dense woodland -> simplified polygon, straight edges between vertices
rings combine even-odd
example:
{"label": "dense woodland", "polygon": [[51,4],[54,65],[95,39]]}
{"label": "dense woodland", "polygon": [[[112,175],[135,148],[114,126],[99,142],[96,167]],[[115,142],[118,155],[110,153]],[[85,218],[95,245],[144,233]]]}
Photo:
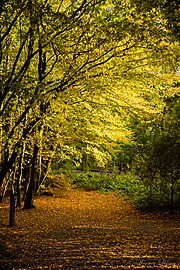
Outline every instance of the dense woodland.
{"label": "dense woodland", "polygon": [[136,205],[143,208],[177,209],[180,205],[180,63],[180,30],[180,19],[179,1],[155,0],[113,0],[61,0],[1,0],[0,9],[0,148],[0,181],[1,201],[6,194],[11,194],[11,203],[28,209],[33,207],[33,197],[46,187],[53,175],[60,175],[80,187],[107,191],[116,189],[129,196]]}

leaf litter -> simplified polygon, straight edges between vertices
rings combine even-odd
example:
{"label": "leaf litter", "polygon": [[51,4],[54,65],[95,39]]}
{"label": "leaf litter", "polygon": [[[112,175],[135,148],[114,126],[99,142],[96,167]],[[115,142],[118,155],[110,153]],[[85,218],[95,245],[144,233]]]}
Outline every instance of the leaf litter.
{"label": "leaf litter", "polygon": [[35,209],[30,210],[16,209],[16,225],[12,227],[7,226],[9,213],[8,198],[0,205],[1,214],[0,235],[0,242],[5,244],[6,250],[0,253],[0,269],[4,270],[53,269],[97,269],[180,269],[180,217],[178,213],[173,214],[158,212],[142,212],[137,210],[122,199],[117,198],[114,194],[102,194],[95,192],[89,192],[73,190],[68,190],[63,193],[57,190],[54,197],[40,196],[35,199]]}

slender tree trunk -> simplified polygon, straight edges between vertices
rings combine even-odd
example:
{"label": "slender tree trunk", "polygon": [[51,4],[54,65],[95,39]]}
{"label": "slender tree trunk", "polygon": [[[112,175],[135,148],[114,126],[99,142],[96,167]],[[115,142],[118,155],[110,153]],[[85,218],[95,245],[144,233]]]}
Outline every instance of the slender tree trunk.
{"label": "slender tree trunk", "polygon": [[49,157],[48,161],[47,162],[45,171],[41,174],[41,178],[38,187],[37,185],[36,194],[35,192],[36,196],[39,192],[41,187],[44,183],[48,174],[49,170],[51,166],[52,157]]}
{"label": "slender tree trunk", "polygon": [[1,203],[6,192],[9,182],[9,178],[6,179],[5,178],[2,184],[1,191],[0,199],[0,201]]}
{"label": "slender tree trunk", "polygon": [[38,149],[39,149],[37,145],[35,143],[34,148],[32,162],[31,170],[31,174],[30,181],[26,196],[24,203],[24,209],[32,209],[34,207],[33,202],[33,197],[35,189],[35,184],[36,170],[36,166],[38,153]]}
{"label": "slender tree trunk", "polygon": [[13,182],[11,186],[10,199],[10,205],[9,220],[9,226],[14,226],[15,224],[15,198],[14,191]]}
{"label": "slender tree trunk", "polygon": [[[51,166],[51,164],[53,157],[58,145],[59,134],[57,134],[55,140],[54,139],[54,144],[50,150],[51,150],[51,153],[48,159],[46,164],[43,164],[45,168],[44,170],[41,170],[41,175],[39,185],[37,187],[36,192],[36,196],[39,192],[41,187],[44,183],[45,181]],[[42,160],[41,162],[41,168],[42,166]]]}
{"label": "slender tree trunk", "polygon": [[82,153],[82,157],[81,170],[85,172],[89,171],[88,170],[88,155],[87,154],[83,149]]}
{"label": "slender tree trunk", "polygon": [[43,138],[44,126],[43,124],[38,126],[38,143],[39,149],[38,153],[37,166],[37,179],[35,189],[35,194],[37,194],[38,189],[41,184],[41,180],[43,176],[41,175],[43,175],[42,162],[43,161],[42,156],[43,141],[42,143]]}
{"label": "slender tree trunk", "polygon": [[2,167],[0,173],[0,184],[1,186],[7,174],[10,170],[14,164],[17,157],[17,151],[19,147],[19,144],[17,144],[14,149],[12,154],[8,159],[8,154],[5,158],[3,162]]}
{"label": "slender tree trunk", "polygon": [[174,204],[174,186],[175,182],[173,178],[171,182],[171,188],[170,203],[170,212],[172,213],[173,212]]}
{"label": "slender tree trunk", "polygon": [[26,195],[28,189],[29,181],[30,183],[31,170],[31,166],[30,165],[26,165],[25,170],[24,168],[25,176],[24,189],[22,201],[25,201]]}
{"label": "slender tree trunk", "polygon": [[29,123],[28,127],[24,128],[22,137],[19,140],[14,147],[14,149],[11,155],[9,155],[8,149],[6,150],[7,154],[6,153],[1,167],[0,174],[0,186],[1,186],[7,174],[11,169],[14,164],[17,157],[18,150],[21,148],[22,140],[26,140],[27,136],[31,133],[30,132],[36,124],[40,119],[40,117],[35,117],[37,118],[30,123]]}
{"label": "slender tree trunk", "polygon": [[38,159],[38,167],[37,176],[35,188],[35,194],[37,194],[37,189],[38,191],[41,182],[42,170],[42,157],[41,153],[42,155],[41,150],[40,148]]}
{"label": "slender tree trunk", "polygon": [[17,166],[16,165],[16,160],[15,158],[14,167],[13,165],[14,169],[11,175],[10,174],[10,178],[12,178],[11,180],[11,184],[10,199],[10,205],[9,220],[9,226],[14,226],[15,224],[15,196],[14,185],[16,177]]}
{"label": "slender tree trunk", "polygon": [[18,175],[16,183],[17,198],[16,207],[21,207],[21,187],[22,175],[23,165],[24,157],[25,147],[25,143],[23,142],[22,148],[19,161],[19,166]]}

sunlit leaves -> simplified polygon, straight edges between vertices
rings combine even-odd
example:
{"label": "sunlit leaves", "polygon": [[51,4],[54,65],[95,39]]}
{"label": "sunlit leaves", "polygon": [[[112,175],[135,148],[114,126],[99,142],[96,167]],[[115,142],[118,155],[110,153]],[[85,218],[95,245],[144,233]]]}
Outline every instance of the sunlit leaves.
{"label": "sunlit leaves", "polygon": [[117,141],[127,141],[132,132],[127,129],[131,115],[136,115],[143,122],[145,118],[158,112],[159,106],[156,91],[159,87],[159,73],[163,74],[168,71],[177,68],[179,54],[178,49],[178,43],[171,43],[168,30],[165,24],[165,18],[158,8],[149,9],[146,14],[130,1],[96,1],[92,0],[86,1],[44,1],[35,0],[31,1],[15,2],[10,1],[4,2],[1,10],[1,31],[0,78],[2,87],[0,112],[2,125],[3,149],[8,148],[10,153],[3,165],[10,161],[11,154],[19,151],[22,141],[28,140],[31,146],[36,143],[44,147],[43,154],[51,152],[53,145],[68,146],[72,144],[80,148],[80,144],[94,148],[96,152],[102,149],[111,152]]}

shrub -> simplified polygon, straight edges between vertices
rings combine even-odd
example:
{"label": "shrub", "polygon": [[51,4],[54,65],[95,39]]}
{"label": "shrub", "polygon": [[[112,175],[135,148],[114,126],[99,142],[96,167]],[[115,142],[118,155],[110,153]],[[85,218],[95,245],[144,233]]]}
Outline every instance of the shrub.
{"label": "shrub", "polygon": [[82,188],[89,191],[92,190],[104,192],[114,191],[118,191],[119,193],[126,194],[133,194],[134,190],[134,185],[136,181],[136,178],[132,175],[128,174],[124,175],[113,174],[103,173],[91,172],[87,172],[89,173],[76,173],[72,175],[74,185],[79,188]]}
{"label": "shrub", "polygon": [[[135,206],[141,209],[151,209],[164,210],[168,210],[168,209],[172,210],[171,201],[171,195],[172,191],[171,188],[171,184],[166,182],[161,179],[157,178],[156,177],[153,181],[148,179],[139,180],[139,184],[138,184],[133,196],[131,197],[132,201]],[[180,185],[176,185],[176,189],[174,191],[174,195],[173,208],[176,209],[180,209],[180,200],[179,195]]]}
{"label": "shrub", "polygon": [[63,189],[63,190],[68,189],[71,187],[71,183],[72,181],[70,177],[66,174],[65,173],[61,173],[59,174],[49,174],[46,180],[45,184],[45,188],[56,187]]}

